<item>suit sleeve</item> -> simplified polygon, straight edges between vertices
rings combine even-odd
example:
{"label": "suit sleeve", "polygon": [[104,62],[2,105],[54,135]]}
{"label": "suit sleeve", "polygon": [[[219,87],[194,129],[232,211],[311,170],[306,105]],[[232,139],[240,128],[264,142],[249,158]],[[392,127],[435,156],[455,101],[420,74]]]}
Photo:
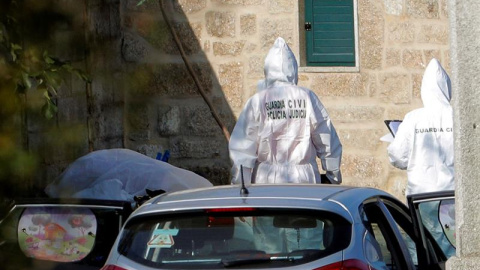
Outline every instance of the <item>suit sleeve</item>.
{"label": "suit sleeve", "polygon": [[390,163],[395,167],[403,170],[407,169],[408,165],[409,158],[409,154],[411,151],[411,146],[410,142],[413,136],[412,131],[413,130],[412,125],[411,117],[407,114],[402,122],[399,127],[394,139],[390,144],[387,149]]}
{"label": "suit sleeve", "polygon": [[230,157],[233,163],[232,172],[232,184],[240,183],[241,179],[241,174],[240,167],[242,164],[244,171],[244,176],[245,182],[251,182],[251,172],[255,165],[257,159],[258,139],[258,127],[259,123],[254,109],[252,97],[248,101],[240,115],[231,135],[229,143],[229,151]]}
{"label": "suit sleeve", "polygon": [[323,170],[325,170],[327,177],[332,184],[339,184],[342,182],[342,178],[340,169],[342,154],[342,146],[338,136],[326,110],[316,95],[311,91],[310,97],[313,109],[313,114],[311,118],[311,135],[313,144],[316,150],[317,156],[321,161]]}

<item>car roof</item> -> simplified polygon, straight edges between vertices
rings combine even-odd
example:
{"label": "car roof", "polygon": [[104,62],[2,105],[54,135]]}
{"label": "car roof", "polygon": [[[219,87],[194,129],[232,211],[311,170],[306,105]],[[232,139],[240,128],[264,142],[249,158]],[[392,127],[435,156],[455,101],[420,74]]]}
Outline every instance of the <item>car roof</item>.
{"label": "car roof", "polygon": [[216,208],[228,208],[249,207],[305,209],[325,210],[335,212],[353,222],[352,212],[357,211],[358,205],[367,199],[375,196],[390,197],[394,199],[392,195],[375,188],[340,185],[318,184],[254,184],[246,187],[248,191],[248,194],[241,195],[241,185],[227,185],[196,189],[191,189],[175,192],[162,194],[146,202],[129,217],[133,218],[140,215],[147,215],[163,213],[172,213],[182,211]]}

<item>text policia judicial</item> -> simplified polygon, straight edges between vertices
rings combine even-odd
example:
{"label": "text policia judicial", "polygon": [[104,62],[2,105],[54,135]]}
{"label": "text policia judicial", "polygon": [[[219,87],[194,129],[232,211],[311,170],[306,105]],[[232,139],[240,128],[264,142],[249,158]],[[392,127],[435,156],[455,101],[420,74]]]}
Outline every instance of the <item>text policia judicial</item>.
{"label": "text policia judicial", "polygon": [[288,99],[286,100],[279,100],[269,101],[265,103],[265,107],[268,118],[274,120],[283,119],[306,118],[306,103],[304,99]]}

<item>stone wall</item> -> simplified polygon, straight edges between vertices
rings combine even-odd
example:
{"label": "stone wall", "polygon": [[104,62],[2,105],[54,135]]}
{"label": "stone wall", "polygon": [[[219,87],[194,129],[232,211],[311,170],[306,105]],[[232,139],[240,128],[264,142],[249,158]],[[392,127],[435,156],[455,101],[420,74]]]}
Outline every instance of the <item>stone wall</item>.
{"label": "stone wall", "polygon": [[[229,184],[229,171],[228,144],[188,71],[162,15],[159,2],[151,0],[139,5],[137,0],[113,1],[86,1],[89,44],[103,45],[87,58],[90,70],[99,80],[86,89],[90,99],[82,100],[89,109],[85,116],[88,120],[89,150],[117,147],[131,148],[155,158],[157,152],[167,150],[171,152],[170,163],[202,174],[216,184]],[[424,69],[432,57],[437,57],[449,72],[449,33],[446,0],[358,0],[359,72],[300,72],[299,85],[310,88],[318,94],[330,114],[344,147],[342,167],[344,184],[382,188],[403,199],[406,180],[405,172],[395,169],[389,164],[386,152],[387,144],[379,139],[388,132],[383,119],[402,119],[406,112],[422,106],[420,98],[420,86]],[[248,98],[255,93],[257,81],[263,78],[263,60],[276,37],[281,36],[287,40],[299,59],[301,50],[299,18],[301,7],[298,1],[286,0],[175,0],[165,1],[165,8],[183,45],[186,56],[214,108],[230,131]]]}

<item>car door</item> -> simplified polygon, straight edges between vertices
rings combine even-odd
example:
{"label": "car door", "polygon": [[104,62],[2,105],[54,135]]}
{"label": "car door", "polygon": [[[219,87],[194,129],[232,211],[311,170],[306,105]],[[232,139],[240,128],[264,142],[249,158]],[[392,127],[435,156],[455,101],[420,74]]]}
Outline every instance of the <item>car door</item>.
{"label": "car door", "polygon": [[[367,229],[366,235],[364,243],[374,243],[373,245],[377,251],[377,261],[368,260],[375,269],[416,269],[416,254],[411,253],[406,240],[407,234],[413,234],[413,226],[408,215],[408,210],[405,205],[402,205],[397,202],[387,200],[386,198],[376,197],[368,200],[362,205],[363,221],[364,225]],[[366,247],[372,245],[370,244],[365,246],[365,250],[372,249]]]}
{"label": "car door", "polygon": [[376,197],[368,200],[363,203],[362,207],[364,215],[363,218],[364,225],[367,229],[365,241],[365,251],[374,247],[379,255],[373,257],[378,258],[386,264],[384,265],[378,262],[373,263],[369,260],[374,268],[379,269],[416,269],[420,270],[445,269],[444,265],[447,258],[436,243],[431,234],[427,233],[422,238],[419,234],[418,225],[415,225],[414,220],[411,216],[410,211],[405,204],[393,198],[387,197]]}
{"label": "car door", "polygon": [[40,199],[25,199],[14,202],[8,213],[0,222],[0,263],[3,269],[90,269],[100,269],[106,260],[110,250],[124,222],[132,211],[130,203],[123,201],[95,200],[88,199],[59,199],[44,198]]}
{"label": "car door", "polygon": [[[440,255],[438,259],[439,262],[444,262],[449,258],[454,255],[456,251],[455,228],[455,195],[454,191],[443,191],[436,192],[408,195],[407,200],[414,225],[416,233],[421,239],[423,246],[435,249]],[[435,244],[429,243],[427,239],[433,239]]]}

